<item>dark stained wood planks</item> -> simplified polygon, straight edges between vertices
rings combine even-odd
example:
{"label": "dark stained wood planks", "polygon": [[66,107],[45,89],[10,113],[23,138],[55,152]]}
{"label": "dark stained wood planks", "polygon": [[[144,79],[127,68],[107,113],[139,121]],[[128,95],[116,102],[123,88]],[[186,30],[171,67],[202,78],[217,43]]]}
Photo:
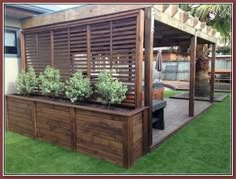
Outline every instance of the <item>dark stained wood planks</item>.
{"label": "dark stained wood planks", "polygon": [[67,148],[89,154],[98,158],[104,159],[118,165],[128,168],[132,166],[137,159],[146,153],[145,144],[145,136],[147,136],[146,124],[144,124],[147,112],[147,108],[143,108],[132,110],[129,112],[108,112],[105,109],[101,110],[93,109],[92,107],[86,108],[82,108],[77,105],[69,105],[57,102],[52,102],[49,100],[41,100],[35,97],[34,98],[17,96],[13,95],[9,95],[6,97],[7,101],[7,114],[9,130],[31,137],[46,141]]}
{"label": "dark stained wood planks", "polygon": [[7,107],[8,129],[11,131],[17,132],[17,133],[31,137],[34,137],[34,131],[33,108],[33,102],[27,101],[24,102],[24,101],[18,99],[10,98],[7,97]]}
{"label": "dark stained wood planks", "polygon": [[[73,127],[74,120],[73,119],[73,113],[70,112],[70,108],[53,105],[46,104],[42,103],[38,103],[36,111],[37,113],[37,132],[38,138],[54,143],[61,145],[65,147],[73,149],[74,148]],[[64,125],[66,122],[67,126]]]}

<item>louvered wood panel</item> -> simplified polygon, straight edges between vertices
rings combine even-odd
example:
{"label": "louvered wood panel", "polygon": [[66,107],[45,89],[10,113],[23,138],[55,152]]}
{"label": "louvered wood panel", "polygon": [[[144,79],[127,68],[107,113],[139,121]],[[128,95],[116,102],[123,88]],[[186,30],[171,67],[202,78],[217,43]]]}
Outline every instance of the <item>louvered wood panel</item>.
{"label": "louvered wood panel", "polygon": [[107,17],[100,21],[89,21],[80,25],[80,20],[78,20],[78,26],[68,24],[63,28],[56,29],[51,26],[51,29],[46,26],[36,33],[33,31],[26,31],[25,36],[25,47],[26,67],[31,65],[35,68],[36,72],[42,72],[47,65],[54,65],[54,67],[60,70],[61,76],[64,80],[68,79],[75,72],[80,71],[91,79],[93,84],[97,81],[97,77],[100,72],[104,70],[112,71],[113,77],[117,77],[122,82],[128,86],[127,98],[122,105],[125,106],[137,106],[137,101],[140,91],[137,87],[141,86],[140,79],[137,77],[140,72],[140,59],[137,52],[142,48],[139,42],[140,37],[139,30],[140,26],[139,13],[132,13],[127,16],[116,17],[115,19]]}
{"label": "louvered wood panel", "polygon": [[123,102],[132,105],[135,103],[135,84],[136,62],[136,22],[136,17],[128,17],[130,18],[125,18],[120,20],[116,20],[112,22],[112,66],[115,71],[114,77],[115,76],[121,81],[128,86],[128,92],[127,99]]}
{"label": "louvered wood panel", "polygon": [[53,31],[53,36],[54,54],[55,68],[59,69],[62,79],[66,80],[67,79],[72,75],[72,69],[69,51],[70,46],[69,41],[69,33],[70,33],[68,28],[64,28],[66,29],[62,29]]}
{"label": "louvered wood panel", "polygon": [[34,71],[39,72],[38,67],[37,53],[36,35],[36,34],[37,33],[34,33],[30,34],[26,34],[25,37],[25,50],[26,66],[27,70],[29,66],[31,66],[36,70]]}
{"label": "louvered wood panel", "polygon": [[91,78],[93,82],[95,82],[99,73],[103,70],[107,69],[108,70],[112,69],[111,68],[110,57],[110,40],[111,34],[110,27],[110,23],[108,20],[107,22],[92,24],[90,29],[91,37]]}
{"label": "louvered wood panel", "polygon": [[37,44],[38,61],[38,65],[37,70],[41,72],[44,71],[44,70],[47,65],[51,65],[51,40],[50,31],[47,31],[43,32],[37,33],[37,38],[38,46]]}
{"label": "louvered wood panel", "polygon": [[70,29],[70,56],[72,71],[72,73],[74,73],[78,71],[81,71],[85,76],[87,73],[87,27],[86,25],[84,26],[79,26],[71,28]]}

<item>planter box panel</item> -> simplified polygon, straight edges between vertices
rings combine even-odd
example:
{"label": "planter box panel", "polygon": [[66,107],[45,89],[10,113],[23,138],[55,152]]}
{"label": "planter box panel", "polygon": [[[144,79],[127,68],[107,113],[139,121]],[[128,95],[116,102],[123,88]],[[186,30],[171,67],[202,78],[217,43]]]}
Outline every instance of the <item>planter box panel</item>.
{"label": "planter box panel", "polygon": [[91,111],[81,110],[76,110],[76,114],[77,142],[77,151],[89,153],[98,157],[101,157],[116,164],[123,165],[123,118],[125,117],[117,116],[114,118],[117,120],[112,120],[113,116],[112,115],[104,114],[99,112],[95,112],[91,113]]}
{"label": "planter box panel", "polygon": [[33,137],[34,137],[34,130],[33,111],[33,102],[19,100],[17,99],[11,99],[11,98],[7,100],[7,121],[8,129],[15,132],[19,133],[26,136]]}
{"label": "planter box panel", "polygon": [[7,118],[9,129],[20,134],[46,141],[55,144],[100,158],[127,168],[131,167],[137,159],[147,152],[147,145],[144,139],[147,134],[147,128],[145,123],[147,111],[148,108],[144,107],[133,110],[126,110],[119,108],[107,110],[96,104],[92,104],[89,106],[83,105],[83,106],[66,103],[58,102],[40,97],[25,97],[14,95],[7,95]]}
{"label": "planter box panel", "polygon": [[73,118],[68,111],[71,110],[67,107],[64,107],[51,104],[39,103],[37,103],[37,111],[36,109],[37,115],[36,113],[37,121],[37,137],[43,140],[44,140],[63,146],[67,148],[73,148],[73,128],[72,121],[73,123]]}
{"label": "planter box panel", "polygon": [[98,136],[98,137],[113,141],[121,143],[123,142],[123,137],[120,135],[118,135],[110,133],[104,131],[91,128],[87,127],[82,127],[77,125],[76,127],[77,129],[77,133],[83,133],[93,136]]}
{"label": "planter box panel", "polygon": [[77,151],[88,154],[89,155],[91,155],[95,157],[95,158],[99,158],[110,162],[118,165],[123,166],[122,158],[118,157],[120,156],[113,155],[109,153],[103,151],[99,151],[95,149],[97,148],[88,147],[88,146],[86,143],[85,145],[81,144],[80,143],[79,148],[77,146]]}
{"label": "planter box panel", "polygon": [[143,155],[143,129],[143,115],[142,113],[138,113],[138,114],[134,116],[131,118],[132,122],[132,126],[131,128],[133,129],[132,134],[132,164],[140,157]]}

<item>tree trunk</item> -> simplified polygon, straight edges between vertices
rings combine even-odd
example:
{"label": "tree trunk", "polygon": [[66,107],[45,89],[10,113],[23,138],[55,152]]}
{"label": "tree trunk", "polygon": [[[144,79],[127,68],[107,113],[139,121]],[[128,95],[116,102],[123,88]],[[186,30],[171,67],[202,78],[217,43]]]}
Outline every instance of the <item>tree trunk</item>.
{"label": "tree trunk", "polygon": [[208,97],[209,95],[210,90],[210,86],[208,76],[209,63],[208,58],[208,45],[206,44],[202,45],[202,44],[197,46],[196,70],[195,87],[195,96],[202,97]]}

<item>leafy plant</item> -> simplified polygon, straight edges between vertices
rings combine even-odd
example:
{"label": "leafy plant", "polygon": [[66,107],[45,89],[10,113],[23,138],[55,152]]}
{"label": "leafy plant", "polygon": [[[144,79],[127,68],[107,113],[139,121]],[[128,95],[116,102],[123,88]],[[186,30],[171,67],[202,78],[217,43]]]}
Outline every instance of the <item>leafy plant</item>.
{"label": "leafy plant", "polygon": [[49,95],[47,96],[53,97],[58,96],[58,94],[64,90],[64,82],[63,84],[60,80],[60,73],[58,69],[55,69],[49,66],[47,66],[44,71],[43,73],[40,73],[39,78],[39,87],[44,95]]}
{"label": "leafy plant", "polygon": [[17,93],[23,95],[28,95],[32,94],[35,88],[38,84],[38,80],[35,72],[33,68],[34,67],[29,67],[27,72],[24,72],[24,71],[18,74],[17,80],[16,83]]}
{"label": "leafy plant", "polygon": [[110,106],[110,104],[114,104],[115,103],[120,104],[126,97],[126,93],[128,90],[128,89],[127,85],[124,85],[120,82],[119,82],[117,78],[113,78],[111,72],[103,71],[98,75],[98,81],[96,85],[97,89],[97,93],[100,95],[97,99],[97,101],[102,103],[108,105],[108,109]]}
{"label": "leafy plant", "polygon": [[72,77],[66,83],[65,89],[66,89],[65,93],[66,95],[71,101],[73,103],[77,101],[81,101],[91,96],[93,92],[92,91],[91,84],[88,78],[83,78],[83,76],[81,72],[75,72]]}

